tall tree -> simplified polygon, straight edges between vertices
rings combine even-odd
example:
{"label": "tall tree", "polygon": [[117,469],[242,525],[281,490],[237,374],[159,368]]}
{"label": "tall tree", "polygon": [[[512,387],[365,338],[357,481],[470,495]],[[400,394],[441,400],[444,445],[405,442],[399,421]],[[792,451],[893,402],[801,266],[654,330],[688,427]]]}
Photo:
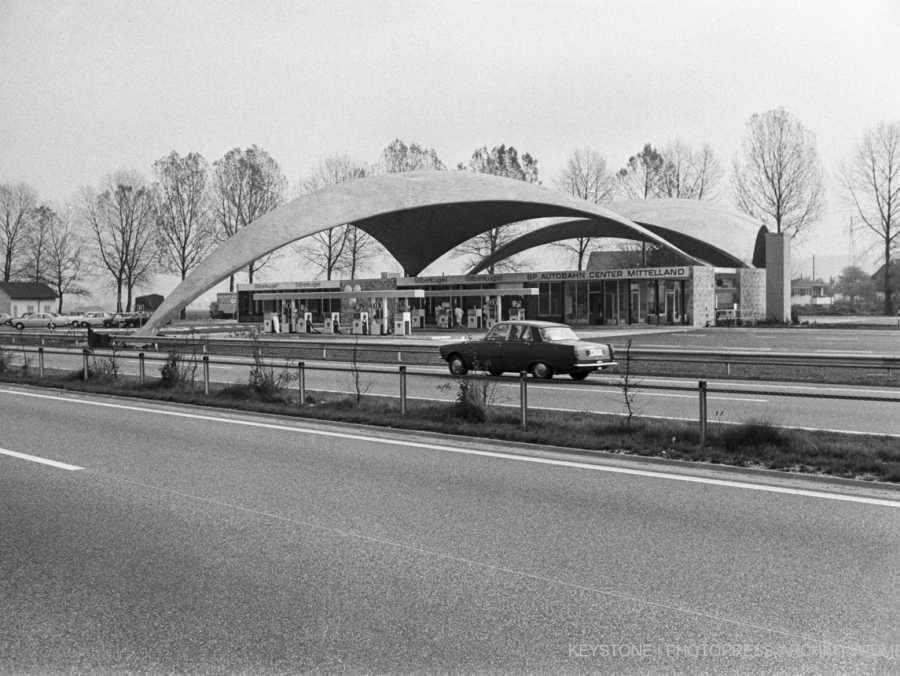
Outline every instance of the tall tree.
{"label": "tall tree", "polygon": [[70,209],[66,209],[62,216],[56,214],[50,225],[46,245],[46,281],[58,294],[58,312],[62,313],[65,296],[70,295],[87,295],[87,290],[79,284],[87,265],[84,254],[86,246],[85,236],[77,226]]}
{"label": "tall tree", "polygon": [[37,204],[37,196],[34,190],[25,183],[0,185],[0,255],[2,255],[2,281],[7,282],[11,280],[27,242],[28,231],[33,211]]}
{"label": "tall tree", "polygon": [[425,148],[414,142],[408,146],[400,139],[394,139],[384,150],[382,154],[382,168],[387,173],[395,173],[424,170],[442,170],[446,168],[433,148]]}
{"label": "tall tree", "polygon": [[[156,185],[160,262],[164,268],[179,275],[182,280],[206,256],[213,244],[215,235],[215,222],[212,216],[208,181],[210,168],[199,153],[189,153],[183,157],[173,150],[169,155],[156,161],[153,166],[157,181]],[[182,308],[181,317],[185,317],[186,309]]]}
{"label": "tall tree", "polygon": [[[156,224],[155,197],[151,188],[136,173],[120,172],[112,176],[98,192],[88,188],[84,190],[82,202],[83,215],[93,234],[100,263],[112,276],[117,296],[117,311],[131,311],[134,286],[146,279],[156,258]],[[123,289],[127,293],[123,309]]]}
{"label": "tall tree", "polygon": [[843,269],[834,286],[834,291],[844,296],[853,307],[868,306],[875,300],[875,285],[871,276],[857,266],[850,266]]}
{"label": "tall tree", "polygon": [[716,187],[723,174],[721,164],[709,144],[704,144],[700,150],[696,151],[681,141],[675,140],[662,151],[663,163],[658,182],[658,196],[662,197],[700,200],[713,198]]}
{"label": "tall tree", "polygon": [[[611,200],[615,189],[614,176],[608,173],[605,159],[596,151],[587,147],[582,149],[575,149],[569,157],[565,168],[556,181],[557,189],[594,204],[604,203]],[[582,270],[589,250],[594,245],[595,237],[579,237],[570,240],[554,243],[555,246],[564,250],[576,261],[578,271]]]}
{"label": "tall tree", "polygon": [[33,209],[30,227],[27,232],[25,262],[20,274],[21,278],[36,282],[46,282],[47,250],[49,235],[52,226],[58,217],[54,210],[46,204]]}
{"label": "tall tree", "polygon": [[[457,169],[506,177],[533,183],[539,183],[537,160],[528,153],[519,154],[515,147],[502,144],[488,150],[487,147],[476,149],[467,165],[459,164]],[[515,225],[503,225],[486,231],[466,241],[455,249],[455,255],[468,257],[468,265],[475,265],[487,256],[494,254],[497,250],[518,236],[519,230]],[[488,266],[487,273],[492,274],[498,271],[513,271],[519,268],[521,264],[517,258],[512,257]]]}
{"label": "tall tree", "polygon": [[625,166],[618,171],[617,175],[619,190],[627,199],[647,199],[659,196],[663,179],[662,175],[665,164],[665,160],[662,154],[655,148],[651,144],[647,143],[640,152],[630,157]]}
{"label": "tall tree", "polygon": [[883,283],[885,314],[894,314],[890,271],[892,254],[899,233],[900,207],[900,122],[883,122],[868,131],[857,145],[850,159],[843,164],[840,174],[854,209],[865,227],[876,236],[883,247],[883,256],[885,273]]}
{"label": "tall tree", "polygon": [[[351,224],[344,224],[320,232],[303,239],[295,248],[298,254],[320,272],[325,279],[333,279],[337,274],[346,273],[353,279],[378,252],[378,243],[366,233]],[[308,179],[302,182],[303,192],[312,192],[329,185],[333,185],[365,177],[369,173],[369,169],[346,154],[327,157],[318,163]]]}
{"label": "tall tree", "polygon": [[752,116],[748,122],[740,156],[734,160],[733,182],[738,208],[759,220],[771,230],[794,237],[806,229],[820,217],[824,204],[824,194],[821,164],[817,153],[815,137],[793,116],[782,107]]}
{"label": "tall tree", "polygon": [[[226,239],[282,203],[287,182],[278,164],[266,151],[254,145],[245,150],[237,148],[231,150],[222,158],[214,163],[213,200],[219,240]],[[248,282],[253,284],[254,274],[270,260],[271,255],[248,264]],[[234,292],[234,275],[230,279],[230,290]]]}

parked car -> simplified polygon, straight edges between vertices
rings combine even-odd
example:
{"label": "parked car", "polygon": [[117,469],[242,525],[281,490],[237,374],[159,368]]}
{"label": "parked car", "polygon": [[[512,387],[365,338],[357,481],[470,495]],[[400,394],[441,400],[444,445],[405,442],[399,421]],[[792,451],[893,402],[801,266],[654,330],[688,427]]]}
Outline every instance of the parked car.
{"label": "parked car", "polygon": [[67,325],[76,328],[81,327],[84,319],[84,313],[69,313],[71,314],[58,315],[58,324],[63,325]]}
{"label": "parked car", "polygon": [[528,372],[537,378],[550,379],[556,374],[569,374],[573,380],[582,380],[594,371],[615,366],[613,347],[609,344],[588,342],[580,339],[569,325],[537,321],[505,321],[494,325],[482,339],[451,343],[440,347],[440,355],[448,364],[450,372],[455,375],[463,375],[471,369],[488,371],[491,375],[499,375],[505,372]]}
{"label": "parked car", "polygon": [[142,326],[149,318],[151,313],[140,311],[135,312],[122,312],[111,315],[104,321],[103,326],[109,328],[124,328],[136,328]]}
{"label": "parked car", "polygon": [[33,328],[37,327],[44,328],[53,329],[60,324],[64,324],[64,321],[60,321],[59,316],[52,313],[34,312],[32,313],[26,313],[18,317],[14,317],[10,320],[10,324],[18,330],[22,330],[26,328]]}
{"label": "parked car", "polygon": [[81,324],[82,328],[94,328],[104,326],[106,326],[106,321],[112,318],[113,314],[103,311],[92,311],[84,313]]}
{"label": "parked car", "polygon": [[9,313],[0,313],[0,326],[6,325],[10,325],[12,317]]}

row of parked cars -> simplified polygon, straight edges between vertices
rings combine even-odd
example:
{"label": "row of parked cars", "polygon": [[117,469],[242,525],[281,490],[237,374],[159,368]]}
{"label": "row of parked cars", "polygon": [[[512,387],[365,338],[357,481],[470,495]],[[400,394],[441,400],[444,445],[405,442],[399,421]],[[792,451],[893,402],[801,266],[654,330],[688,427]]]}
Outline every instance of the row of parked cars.
{"label": "row of parked cars", "polygon": [[25,313],[20,316],[10,316],[0,315],[0,324],[12,326],[18,330],[23,330],[27,328],[46,328],[52,330],[56,328],[70,327],[75,328],[134,328],[142,326],[150,316],[149,312],[112,313],[99,311],[68,315],[62,315],[54,313],[36,312]]}

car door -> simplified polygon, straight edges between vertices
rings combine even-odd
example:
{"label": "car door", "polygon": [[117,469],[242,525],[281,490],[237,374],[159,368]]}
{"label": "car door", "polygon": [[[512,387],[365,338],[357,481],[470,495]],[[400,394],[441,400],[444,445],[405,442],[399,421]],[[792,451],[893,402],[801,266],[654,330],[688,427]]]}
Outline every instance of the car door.
{"label": "car door", "polygon": [[509,334],[509,338],[503,346],[503,352],[501,362],[501,370],[514,372],[527,371],[533,357],[533,330],[531,326],[525,325],[513,325],[512,329]]}
{"label": "car door", "polygon": [[502,322],[493,326],[488,332],[483,340],[478,342],[476,352],[473,356],[473,367],[478,369],[491,370],[501,368],[502,360],[503,347],[506,343],[510,328],[508,323]]}

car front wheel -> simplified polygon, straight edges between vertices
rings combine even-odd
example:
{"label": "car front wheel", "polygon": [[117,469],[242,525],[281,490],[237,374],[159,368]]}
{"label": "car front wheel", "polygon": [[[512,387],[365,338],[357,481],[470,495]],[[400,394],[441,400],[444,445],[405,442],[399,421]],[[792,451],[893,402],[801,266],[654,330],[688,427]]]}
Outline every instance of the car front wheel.
{"label": "car front wheel", "polygon": [[452,354],[448,360],[448,365],[450,373],[454,375],[464,375],[468,372],[468,368],[463,358],[458,354]]}
{"label": "car front wheel", "polygon": [[15,328],[20,331],[24,330],[25,327],[23,323],[19,322],[15,324]]}
{"label": "car front wheel", "polygon": [[53,323],[52,321],[47,324],[47,328],[52,331],[53,330],[54,330],[56,326],[54,322]]}
{"label": "car front wheel", "polygon": [[542,379],[551,379],[553,376],[553,370],[547,363],[539,362],[533,365],[531,369],[532,374],[535,378]]}

